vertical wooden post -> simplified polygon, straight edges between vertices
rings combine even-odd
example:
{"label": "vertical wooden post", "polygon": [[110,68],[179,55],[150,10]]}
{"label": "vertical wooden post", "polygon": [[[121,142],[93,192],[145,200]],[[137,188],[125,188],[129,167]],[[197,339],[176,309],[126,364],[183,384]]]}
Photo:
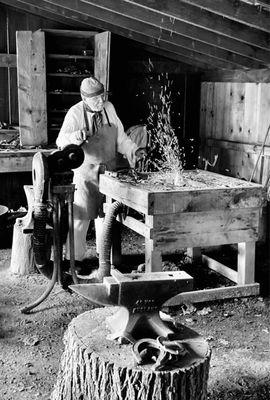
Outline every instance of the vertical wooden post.
{"label": "vertical wooden post", "polygon": [[108,91],[109,87],[109,74],[110,52],[110,42],[111,36],[110,32],[105,32],[99,33],[95,35],[95,48],[94,73],[96,78],[100,80],[103,84],[106,92]]}
{"label": "vertical wooden post", "polygon": [[[162,255],[160,251],[156,248],[154,240],[150,238],[145,238],[145,272],[158,272],[162,271]],[[154,227],[154,216],[152,215],[145,215],[145,225],[150,228],[150,229]]]}
{"label": "vertical wooden post", "polygon": [[145,242],[145,271],[148,272],[158,272],[162,271],[162,257],[161,252],[156,249],[154,245],[154,240],[152,239],[147,239],[146,237]]}
{"label": "vertical wooden post", "polygon": [[199,247],[190,247],[192,248],[187,248],[186,252],[187,256],[188,257],[190,258],[192,262],[200,262],[202,257],[201,252],[201,248]]}
{"label": "vertical wooden post", "polygon": [[45,49],[45,43],[44,32],[38,31],[33,33],[30,31],[16,31],[17,57],[17,70],[18,92],[19,122],[20,138],[21,146],[37,146],[47,144],[47,116],[46,93]]}
{"label": "vertical wooden post", "polygon": [[238,243],[238,284],[241,285],[253,283],[255,282],[255,247],[256,243],[254,242],[244,242],[242,243]]}
{"label": "vertical wooden post", "polygon": [[17,218],[13,230],[13,237],[11,257],[10,270],[11,273],[22,275],[28,275],[32,273],[36,272],[35,266],[33,249],[32,242],[32,233],[24,233],[24,229],[28,227],[32,226],[32,211],[34,200],[33,187],[30,185],[25,185],[24,188],[27,199],[28,207],[28,212],[26,216],[22,218]]}

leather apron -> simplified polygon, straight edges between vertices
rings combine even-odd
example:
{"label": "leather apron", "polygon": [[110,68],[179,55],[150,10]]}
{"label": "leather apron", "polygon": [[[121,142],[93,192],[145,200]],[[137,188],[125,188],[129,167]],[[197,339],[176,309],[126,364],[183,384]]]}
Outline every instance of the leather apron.
{"label": "leather apron", "polygon": [[[78,168],[74,170],[74,176],[73,183],[75,184],[76,188],[74,196],[74,219],[86,220],[98,218],[104,198],[104,197],[99,191],[99,176],[102,166],[106,165],[106,169],[113,170],[115,167],[116,161],[115,159],[117,151],[117,127],[110,123],[105,108],[102,113],[103,117],[104,125],[98,129],[96,133],[89,137],[87,141],[82,144],[82,148],[84,152],[85,158],[83,164]],[[84,112],[86,129],[91,132],[89,129],[88,118]]]}

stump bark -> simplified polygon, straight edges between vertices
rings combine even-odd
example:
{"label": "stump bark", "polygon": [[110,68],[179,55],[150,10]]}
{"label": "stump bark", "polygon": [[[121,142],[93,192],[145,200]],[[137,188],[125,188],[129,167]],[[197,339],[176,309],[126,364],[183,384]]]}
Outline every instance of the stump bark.
{"label": "stump bark", "polygon": [[33,249],[32,240],[32,233],[24,233],[24,231],[27,227],[31,226],[32,220],[32,208],[34,200],[32,186],[28,185],[25,185],[24,188],[27,199],[28,207],[28,212],[26,216],[22,218],[17,218],[13,228],[12,250],[11,255],[10,272],[21,275],[27,275],[36,272]]}
{"label": "stump bark", "polygon": [[131,344],[120,344],[116,341],[110,341],[105,337],[110,333],[106,324],[106,318],[114,313],[116,308],[102,308],[89,311],[80,315],[71,322],[64,336],[65,349],[62,358],[56,384],[50,400],[157,400],[207,400],[207,385],[211,352],[206,341],[194,331],[181,325],[175,328],[176,338],[182,340],[184,347],[188,350],[188,354],[179,360],[179,364],[164,371],[155,371],[151,369],[151,365],[138,366],[134,364]]}

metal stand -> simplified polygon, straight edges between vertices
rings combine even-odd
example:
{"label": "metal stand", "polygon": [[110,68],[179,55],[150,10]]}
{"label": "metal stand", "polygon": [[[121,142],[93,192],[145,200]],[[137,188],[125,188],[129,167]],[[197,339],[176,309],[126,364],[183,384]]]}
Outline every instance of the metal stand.
{"label": "metal stand", "polygon": [[75,186],[73,183],[68,185],[56,185],[52,186],[50,191],[53,210],[52,214],[53,222],[53,268],[51,278],[48,286],[45,291],[37,300],[21,309],[21,312],[26,314],[43,302],[51,292],[57,282],[63,287],[64,283],[63,278],[62,262],[63,258],[63,248],[61,226],[61,219],[63,206],[67,203],[68,205],[68,227],[70,251],[70,267],[71,277],[74,284],[78,283],[77,276],[75,270],[74,245],[74,231],[73,208]]}

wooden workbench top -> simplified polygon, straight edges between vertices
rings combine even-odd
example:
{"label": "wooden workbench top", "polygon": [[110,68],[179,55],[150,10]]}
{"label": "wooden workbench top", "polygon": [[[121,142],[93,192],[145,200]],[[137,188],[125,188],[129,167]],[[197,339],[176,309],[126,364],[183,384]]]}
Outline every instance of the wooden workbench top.
{"label": "wooden workbench top", "polygon": [[183,171],[183,182],[182,186],[175,186],[169,182],[168,176],[163,183],[154,184],[145,177],[142,177],[136,180],[129,176],[120,175],[115,177],[105,174],[100,176],[100,191],[104,194],[129,206],[140,212],[150,215],[157,214],[165,214],[181,212],[194,212],[243,208],[257,208],[262,207],[265,202],[266,196],[266,191],[262,185],[207,171],[201,170],[193,170],[191,171]]}

